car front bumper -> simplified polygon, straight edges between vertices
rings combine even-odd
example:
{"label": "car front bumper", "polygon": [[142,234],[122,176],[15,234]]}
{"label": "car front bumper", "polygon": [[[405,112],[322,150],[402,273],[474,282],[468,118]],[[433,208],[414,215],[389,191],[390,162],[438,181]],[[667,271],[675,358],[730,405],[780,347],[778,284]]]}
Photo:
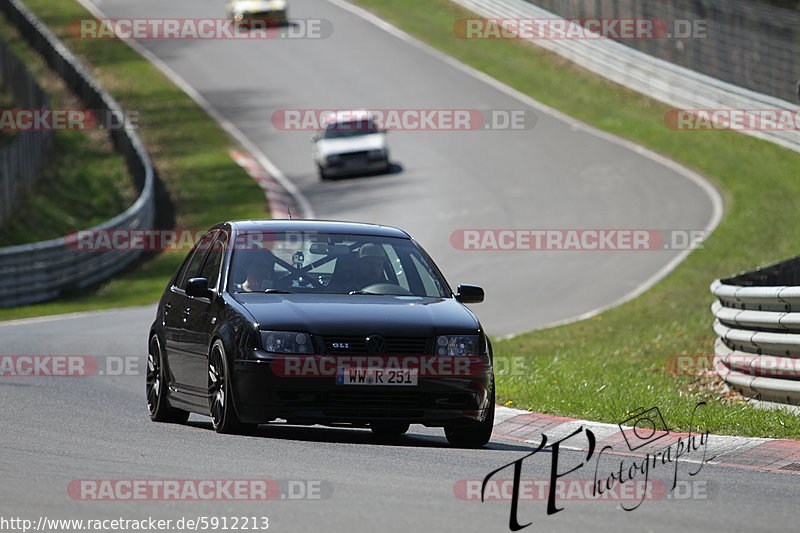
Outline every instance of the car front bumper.
{"label": "car front bumper", "polygon": [[334,163],[326,161],[321,167],[327,175],[334,176],[368,172],[386,171],[389,167],[389,162],[388,157],[377,159],[371,159],[365,157],[361,158],[343,159]]}
{"label": "car front bumper", "polygon": [[365,425],[374,421],[397,421],[436,426],[470,424],[484,419],[490,406],[492,379],[490,366],[481,373],[463,377],[419,377],[417,385],[407,386],[344,385],[336,383],[336,376],[312,377],[287,377],[274,374],[269,360],[238,360],[233,364],[232,384],[237,414],[244,423],[265,423],[277,418],[284,419],[292,423]]}

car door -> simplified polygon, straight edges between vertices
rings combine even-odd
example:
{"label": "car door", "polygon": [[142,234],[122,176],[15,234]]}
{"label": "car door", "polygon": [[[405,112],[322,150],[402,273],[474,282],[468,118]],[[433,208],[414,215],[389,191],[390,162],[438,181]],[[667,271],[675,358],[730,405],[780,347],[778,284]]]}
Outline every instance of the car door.
{"label": "car door", "polygon": [[170,353],[170,368],[174,379],[174,383],[180,390],[185,390],[190,384],[186,370],[186,334],[187,326],[191,312],[191,298],[185,294],[185,288],[188,280],[199,276],[217,231],[215,230],[205,234],[192,251],[183,271],[176,279],[175,283],[170,288],[170,300],[171,306],[168,312],[169,322],[173,329]]}
{"label": "car door", "polygon": [[165,291],[164,301],[160,309],[163,327],[164,345],[164,350],[167,360],[167,366],[174,377],[169,381],[175,381],[173,369],[179,367],[180,345],[180,336],[183,325],[181,318],[181,309],[182,301],[179,294],[174,290],[185,272],[192,254],[188,255],[178,272],[169,288]]}
{"label": "car door", "polygon": [[167,361],[167,367],[171,376],[169,381],[173,384],[177,384],[181,375],[180,362],[181,353],[183,349],[181,344],[184,325],[183,317],[186,301],[184,293],[180,288],[185,277],[187,270],[191,268],[193,270],[197,268],[197,262],[201,260],[194,248],[187,255],[181,266],[164,295],[164,302],[161,308],[164,339],[164,348]]}
{"label": "car door", "polygon": [[187,304],[188,312],[184,330],[182,364],[186,379],[186,385],[194,392],[206,395],[208,387],[208,358],[211,336],[216,324],[217,319],[216,312],[219,308],[218,295],[218,289],[221,283],[220,272],[228,240],[227,232],[219,231],[210,247],[202,268],[196,277],[202,277],[208,279],[209,287],[215,295],[210,298],[202,297],[187,297]]}

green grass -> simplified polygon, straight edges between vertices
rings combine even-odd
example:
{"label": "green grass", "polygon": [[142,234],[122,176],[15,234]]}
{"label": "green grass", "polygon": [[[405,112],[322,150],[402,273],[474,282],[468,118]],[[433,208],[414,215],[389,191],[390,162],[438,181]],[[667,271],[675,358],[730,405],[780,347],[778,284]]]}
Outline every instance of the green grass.
{"label": "green grass", "polygon": [[667,106],[611,83],[560,58],[524,42],[458,39],[453,35],[453,22],[474,15],[444,0],[356,0],[376,14],[460,60],[553,107],[604,130],[632,140],[704,174],[721,189],[727,207],[723,221],[701,250],[695,251],[679,268],[645,295],[594,318],[561,327],[532,332],[507,340],[495,340],[494,347],[500,370],[497,380],[499,400],[517,408],[615,423],[637,408],[659,406],[669,426],[677,430],[687,430],[692,407],[701,399],[710,402],[699,423],[713,433],[800,439],[800,417],[782,412],[769,412],[722,398],[713,378],[676,378],[664,369],[670,359],[681,354],[713,354],[710,282],[717,278],[799,253],[800,242],[800,154],[733,132],[674,131],[665,127],[663,119]]}
{"label": "green grass", "polygon": [[[153,160],[174,207],[176,225],[180,228],[205,229],[222,220],[244,218],[265,218],[269,216],[263,193],[251,178],[230,158],[228,151],[234,147],[228,136],[207,114],[154,67],[122,42],[82,40],[71,38],[66,31],[69,20],[91,16],[74,0],[26,0],[26,4],[80,57],[90,66],[92,72],[104,87],[110,91],[125,109],[140,112],[139,132]],[[78,311],[145,304],[155,302],[186,252],[160,254],[145,261],[129,272],[83,296],[30,306],[0,310],[0,320]],[[162,212],[169,206],[160,206]]]}
{"label": "green grass", "polygon": [[[14,217],[0,228],[0,246],[9,246],[59,237],[68,232],[98,224],[118,214],[134,201],[136,195],[122,157],[114,153],[110,140],[102,131],[60,131],[55,131],[55,149],[44,170],[37,178],[31,193],[21,204]],[[51,109],[80,109],[84,107],[69,91],[65,85],[35,52],[4,19],[0,19],[0,36],[24,63],[29,71],[49,96]],[[13,103],[2,107],[21,107]]]}

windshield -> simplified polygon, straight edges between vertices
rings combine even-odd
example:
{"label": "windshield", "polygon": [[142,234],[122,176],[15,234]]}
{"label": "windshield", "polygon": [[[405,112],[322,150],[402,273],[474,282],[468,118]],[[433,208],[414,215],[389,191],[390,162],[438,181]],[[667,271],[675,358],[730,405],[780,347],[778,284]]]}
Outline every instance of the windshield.
{"label": "windshield", "polygon": [[358,136],[379,133],[379,130],[373,120],[369,119],[358,120],[338,122],[329,125],[326,129],[323,135],[324,139],[340,138]]}
{"label": "windshield", "polygon": [[310,232],[286,232],[267,235],[251,233],[237,236],[237,243],[247,243],[247,246],[234,246],[229,277],[229,289],[233,292],[277,292],[362,295],[387,295],[437,297],[449,297],[450,293],[446,283],[427,257],[410,239]]}

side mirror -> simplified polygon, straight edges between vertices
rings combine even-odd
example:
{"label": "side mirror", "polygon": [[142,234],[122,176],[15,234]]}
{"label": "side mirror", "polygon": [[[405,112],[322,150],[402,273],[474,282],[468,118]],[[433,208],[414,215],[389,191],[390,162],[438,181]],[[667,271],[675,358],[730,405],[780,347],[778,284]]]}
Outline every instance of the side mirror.
{"label": "side mirror", "polygon": [[464,304],[475,303],[480,303],[484,301],[484,291],[482,287],[471,285],[462,285],[457,286],[457,293],[455,296],[456,300]]}
{"label": "side mirror", "polygon": [[208,278],[192,278],[188,280],[185,291],[188,296],[193,297],[200,297],[209,298],[212,296],[212,292],[208,286]]}
{"label": "side mirror", "polygon": [[311,142],[314,143],[318,142],[321,138],[321,136],[320,134],[316,134],[311,137]]}

